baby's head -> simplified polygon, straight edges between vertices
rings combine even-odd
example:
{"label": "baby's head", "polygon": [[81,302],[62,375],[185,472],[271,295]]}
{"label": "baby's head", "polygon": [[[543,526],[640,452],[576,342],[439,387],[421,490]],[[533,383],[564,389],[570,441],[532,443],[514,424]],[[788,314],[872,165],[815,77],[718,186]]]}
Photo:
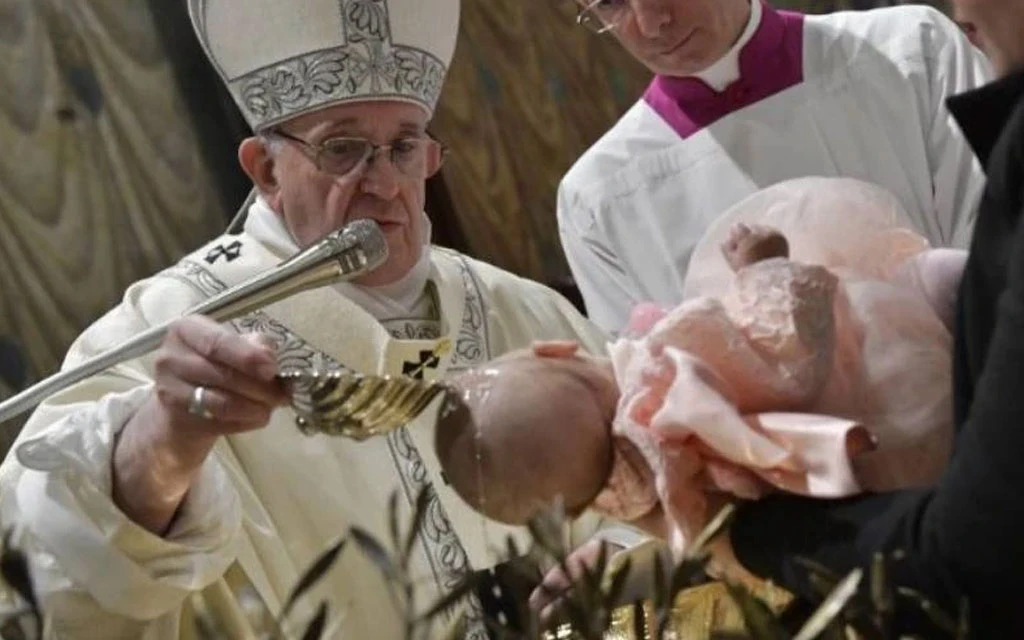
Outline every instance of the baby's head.
{"label": "baby's head", "polygon": [[535,514],[561,496],[568,514],[575,515],[585,509],[605,485],[612,461],[610,427],[619,395],[608,362],[577,353],[577,345],[567,342],[537,343],[533,348],[514,352],[448,380],[452,392],[438,420],[435,447],[448,482],[469,505],[491,519],[519,526]]}

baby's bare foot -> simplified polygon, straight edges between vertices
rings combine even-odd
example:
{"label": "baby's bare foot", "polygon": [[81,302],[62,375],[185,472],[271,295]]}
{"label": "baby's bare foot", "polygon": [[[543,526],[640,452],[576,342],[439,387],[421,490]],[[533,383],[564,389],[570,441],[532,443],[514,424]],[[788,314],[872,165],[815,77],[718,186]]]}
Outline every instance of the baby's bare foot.
{"label": "baby's bare foot", "polygon": [[763,260],[780,257],[788,257],[788,242],[782,234],[773,228],[757,225],[749,226],[742,223],[736,223],[730,230],[729,236],[722,246],[723,255],[734,271]]}

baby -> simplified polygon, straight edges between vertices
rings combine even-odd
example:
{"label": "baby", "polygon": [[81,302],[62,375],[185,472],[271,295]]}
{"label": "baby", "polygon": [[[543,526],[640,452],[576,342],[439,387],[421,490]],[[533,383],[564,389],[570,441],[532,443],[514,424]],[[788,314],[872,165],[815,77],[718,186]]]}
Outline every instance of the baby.
{"label": "baby", "polygon": [[[573,343],[550,342],[507,355],[450,381],[459,398],[444,407],[436,435],[437,452],[449,483],[471,506],[492,519],[518,525],[560,496],[570,515],[592,508],[670,539],[679,552],[707,522],[709,494],[755,499],[769,491],[782,490],[824,497],[932,483],[946,464],[951,444],[949,307],[963,264],[963,252],[930,249],[917,235],[887,224],[863,228],[854,243],[871,248],[863,264],[842,249],[842,235],[823,265],[793,261],[788,231],[737,221],[719,249],[733,279],[721,297],[697,296],[666,312],[650,305],[638,307],[627,336],[612,343],[608,360],[579,353]],[[797,237],[815,226],[802,216]]]}

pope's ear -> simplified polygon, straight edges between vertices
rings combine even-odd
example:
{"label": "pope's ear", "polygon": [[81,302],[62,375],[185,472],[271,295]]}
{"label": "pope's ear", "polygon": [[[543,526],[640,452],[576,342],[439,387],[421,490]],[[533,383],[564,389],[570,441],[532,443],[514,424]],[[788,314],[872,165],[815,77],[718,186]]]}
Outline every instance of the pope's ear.
{"label": "pope's ear", "polygon": [[576,341],[572,340],[552,340],[548,341],[535,341],[532,345],[533,352],[537,357],[558,358],[569,358],[575,356],[580,348],[580,344]]}
{"label": "pope's ear", "polygon": [[275,161],[273,152],[269,147],[269,143],[262,137],[249,137],[239,145],[238,156],[241,167],[261,194],[269,200],[274,198],[278,192],[279,188],[275,173]]}

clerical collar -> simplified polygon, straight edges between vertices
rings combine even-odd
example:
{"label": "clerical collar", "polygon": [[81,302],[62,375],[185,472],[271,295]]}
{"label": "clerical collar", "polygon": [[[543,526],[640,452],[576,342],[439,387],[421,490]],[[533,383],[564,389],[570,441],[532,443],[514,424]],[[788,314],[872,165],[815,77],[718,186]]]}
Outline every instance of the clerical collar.
{"label": "clerical collar", "polygon": [[778,11],[763,2],[760,8],[760,19],[754,23],[753,3],[761,0],[752,0],[752,18],[748,25],[752,32],[745,43],[738,42],[734,48],[738,63],[739,77],[719,92],[699,77],[677,77],[656,75],[644,95],[644,100],[656,112],[684,139],[700,131],[728,114],[758,102],[798,84],[803,81],[803,36],[804,16],[797,13]]}
{"label": "clerical collar", "polygon": [[740,36],[727,53],[715,63],[700,72],[694,73],[692,77],[699,79],[716,91],[721,92],[729,85],[740,78],[740,53],[756,32],[762,18],[762,8],[760,0],[750,0],[751,9],[747,24]]}
{"label": "clerical collar", "polygon": [[[379,321],[399,319],[435,320],[435,306],[426,285],[431,273],[431,263],[429,242],[430,226],[429,219],[425,219],[424,248],[419,260],[407,274],[394,283],[375,287],[357,285],[345,282],[334,285],[336,290]],[[283,257],[289,257],[300,250],[279,216],[262,197],[257,197],[249,209],[244,227],[245,231]]]}

